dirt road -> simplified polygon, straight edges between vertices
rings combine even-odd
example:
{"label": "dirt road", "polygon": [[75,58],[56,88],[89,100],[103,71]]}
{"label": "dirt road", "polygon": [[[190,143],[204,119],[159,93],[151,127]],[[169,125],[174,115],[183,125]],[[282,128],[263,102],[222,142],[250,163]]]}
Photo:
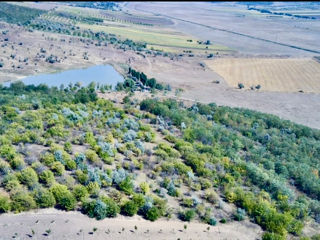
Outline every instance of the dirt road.
{"label": "dirt road", "polygon": [[[53,209],[46,209],[36,212],[32,212],[17,214],[2,214],[0,217],[0,239],[11,239],[14,235],[16,239],[53,239],[61,240],[66,239],[70,240],[77,239],[93,239],[97,240],[104,239],[120,240],[133,239],[159,239],[174,240],[179,239],[183,240],[195,239],[240,240],[254,240],[261,237],[262,231],[259,226],[247,221],[227,223],[223,224],[219,223],[215,226],[199,223],[188,223],[179,221],[163,220],[152,222],[145,220],[138,216],[132,217],[128,217],[120,216],[114,219],[106,219],[99,221],[90,218],[78,212],[66,212]],[[183,228],[186,224],[187,229]]]}

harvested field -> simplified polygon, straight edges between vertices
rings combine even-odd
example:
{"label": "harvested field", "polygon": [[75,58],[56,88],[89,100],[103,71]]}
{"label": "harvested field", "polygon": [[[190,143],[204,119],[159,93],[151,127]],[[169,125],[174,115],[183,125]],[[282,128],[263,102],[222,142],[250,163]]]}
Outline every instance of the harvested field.
{"label": "harvested field", "polygon": [[206,64],[214,71],[223,77],[231,87],[238,87],[238,83],[243,83],[246,89],[250,89],[251,86],[261,85],[261,90],[264,91],[287,92],[296,92],[300,91],[314,93],[320,93],[320,63],[310,58],[288,58],[284,59],[276,58],[220,58],[218,59],[206,61]]}

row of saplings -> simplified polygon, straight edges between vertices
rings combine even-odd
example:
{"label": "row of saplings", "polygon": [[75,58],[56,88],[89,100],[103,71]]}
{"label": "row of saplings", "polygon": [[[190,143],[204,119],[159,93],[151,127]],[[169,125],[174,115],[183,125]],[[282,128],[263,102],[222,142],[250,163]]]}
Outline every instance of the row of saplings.
{"label": "row of saplings", "polygon": [[158,198],[153,199],[142,194],[133,194],[132,199],[124,201],[123,203],[119,204],[111,198],[103,195],[93,199],[88,197],[91,191],[89,188],[82,185],[81,184],[75,185],[72,191],[68,190],[67,186],[56,183],[49,190],[43,187],[39,187],[30,193],[26,191],[18,191],[12,194],[10,198],[5,195],[0,195],[0,213],[12,211],[17,212],[27,211],[31,209],[41,208],[56,207],[59,209],[70,211],[76,209],[78,201],[81,201],[80,210],[85,214],[92,218],[101,219],[115,217],[120,213],[127,216],[133,216],[138,214],[149,220],[154,221],[165,214],[166,207],[165,206],[165,201]]}

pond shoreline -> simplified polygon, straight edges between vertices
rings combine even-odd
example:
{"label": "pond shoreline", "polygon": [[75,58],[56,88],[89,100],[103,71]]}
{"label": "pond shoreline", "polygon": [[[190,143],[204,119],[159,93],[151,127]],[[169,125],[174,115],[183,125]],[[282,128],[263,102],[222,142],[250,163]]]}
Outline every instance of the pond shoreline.
{"label": "pond shoreline", "polygon": [[[101,84],[110,84],[114,87],[117,82],[124,82],[124,72],[122,68],[116,64],[112,63],[105,63],[103,64],[74,67],[67,69],[54,69],[54,71],[45,72],[37,73],[33,75],[24,75],[16,76],[16,79],[11,80],[7,80],[0,83],[4,86],[10,86],[10,84],[18,81],[22,81],[26,85],[32,84],[37,85],[41,83],[47,84],[49,87],[54,86],[59,87],[59,83],[63,83],[66,87],[70,82],[74,84],[77,82],[84,82],[83,87],[94,81],[95,82]],[[111,75],[112,79],[111,81],[105,81],[104,77],[108,77],[108,75]],[[68,79],[70,79],[67,83],[63,79],[66,75],[70,75]],[[88,80],[90,74],[90,78],[98,78],[96,79]],[[77,76],[78,71],[79,73],[80,81]],[[87,75],[87,78],[82,77],[83,75]],[[54,76],[57,75],[57,77]],[[55,82],[58,81],[58,83]]]}

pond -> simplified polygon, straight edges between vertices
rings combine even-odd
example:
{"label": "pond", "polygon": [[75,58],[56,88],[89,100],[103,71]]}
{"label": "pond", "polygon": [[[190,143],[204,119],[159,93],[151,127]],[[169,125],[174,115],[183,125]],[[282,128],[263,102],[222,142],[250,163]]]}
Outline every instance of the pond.
{"label": "pond", "polygon": [[[99,65],[93,66],[88,68],[68,70],[60,72],[47,74],[42,74],[30,76],[20,79],[25,85],[29,85],[34,84],[34,85],[45,84],[51,87],[53,86],[60,87],[62,83],[66,88],[69,83],[76,84],[74,83],[80,82],[82,86],[86,86],[93,82],[106,85],[106,84],[114,86],[119,82],[123,82],[124,80],[123,76],[118,73],[111,65]],[[5,82],[3,85],[8,87],[13,82]]]}

